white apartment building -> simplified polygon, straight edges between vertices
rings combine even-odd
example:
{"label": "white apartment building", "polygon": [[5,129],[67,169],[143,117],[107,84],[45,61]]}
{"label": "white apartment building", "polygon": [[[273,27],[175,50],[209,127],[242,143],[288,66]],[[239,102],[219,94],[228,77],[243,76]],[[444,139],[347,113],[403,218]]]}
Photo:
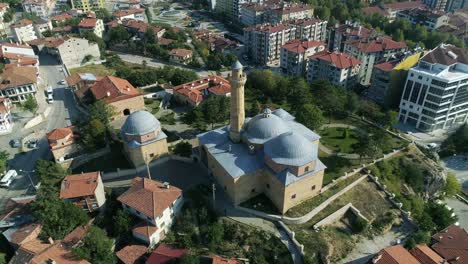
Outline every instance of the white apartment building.
{"label": "white apartment building", "polygon": [[280,59],[281,47],[289,41],[295,39],[295,34],[296,30],[294,27],[282,24],[275,25],[267,24],[248,27],[244,29],[244,39],[247,50],[252,60],[253,61],[260,65],[274,64],[278,64]]}
{"label": "white apartment building", "polygon": [[152,247],[165,237],[169,231],[175,217],[180,211],[184,202],[182,194],[182,190],[174,186],[170,186],[169,184],[156,181],[145,178],[137,177],[133,179],[131,187],[116,199],[121,202],[124,209],[143,220],[144,222],[136,226],[132,231],[133,236],[147,243]]}
{"label": "white apartment building", "polygon": [[33,40],[38,38],[37,37],[36,32],[33,26],[33,22],[31,20],[25,19],[21,19],[16,23],[11,25],[11,29],[13,36],[14,41],[17,42],[25,42]]}
{"label": "white apartment building", "polygon": [[80,21],[80,22],[78,26],[79,31],[81,36],[82,36],[88,32],[92,32],[93,33],[97,36],[101,38],[103,37],[104,30],[104,24],[102,19],[92,18],[85,18]]}
{"label": "white apartment building", "polygon": [[13,125],[11,113],[10,114],[11,106],[11,102],[8,98],[0,97],[0,134],[6,133],[10,132]]}
{"label": "white apartment building", "polygon": [[280,66],[283,72],[290,76],[301,76],[305,75],[306,69],[306,64],[307,58],[317,53],[325,50],[326,45],[324,42],[314,41],[302,41],[297,39],[289,42],[282,46],[281,51],[281,55]]}
{"label": "white apartment building", "polygon": [[269,23],[281,23],[287,21],[305,19],[313,18],[314,10],[311,5],[295,3],[290,3],[282,2],[278,8],[271,9],[270,14]]}
{"label": "white apartment building", "polygon": [[26,100],[29,96],[33,96],[37,91],[37,72],[35,68],[31,67],[21,67],[7,67],[0,75],[0,96],[8,98],[14,103],[22,102]]}
{"label": "white apartment building", "polygon": [[419,61],[416,67],[411,68],[409,71],[400,103],[399,121],[406,124],[409,124],[420,130],[430,132],[439,129],[448,129],[468,122],[468,52],[452,45],[441,44],[422,57]]}
{"label": "white apartment building", "polygon": [[264,4],[258,3],[249,3],[241,6],[241,12],[240,16],[241,22],[243,25],[250,26],[266,23],[267,21],[267,16],[268,6]]}
{"label": "white apartment building", "polygon": [[324,51],[309,57],[307,64],[307,79],[309,82],[320,79],[323,80],[327,80],[334,85],[342,87],[346,89],[350,89],[357,84],[358,80],[357,79],[361,63],[359,60],[347,54],[327,51]]}
{"label": "white apartment building", "polygon": [[43,37],[42,33],[49,30],[52,30],[52,24],[50,20],[47,20],[39,19],[35,22],[34,22],[33,26],[37,36],[40,38]]}
{"label": "white apartment building", "polygon": [[34,13],[38,16],[42,18],[45,18],[49,16],[53,10],[55,6],[56,0],[23,0],[22,4],[24,11],[30,13]]}
{"label": "white apartment building", "polygon": [[307,40],[313,40],[325,42],[327,34],[327,27],[328,21],[323,21],[319,19],[315,18],[311,18],[309,19],[305,19],[295,20],[288,23],[290,25],[296,27],[296,39]]}
{"label": "white apartment building", "polygon": [[370,85],[370,82],[374,65],[378,62],[385,61],[389,59],[396,54],[402,52],[406,51],[406,43],[394,41],[389,36],[383,36],[383,37],[359,39],[355,40],[349,40],[344,43],[344,51],[361,61],[362,63],[359,74],[359,82],[364,86]]}

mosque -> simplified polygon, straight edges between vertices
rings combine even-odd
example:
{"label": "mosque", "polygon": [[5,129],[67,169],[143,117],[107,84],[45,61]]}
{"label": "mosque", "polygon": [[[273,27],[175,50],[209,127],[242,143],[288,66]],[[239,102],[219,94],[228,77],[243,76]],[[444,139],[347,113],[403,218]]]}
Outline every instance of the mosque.
{"label": "mosque", "polygon": [[245,118],[244,101],[244,87],[246,80],[246,76],[243,72],[243,67],[238,61],[232,65],[232,72],[230,77],[231,89],[230,125],[198,135],[199,147],[201,161],[210,171],[216,180],[224,189],[233,203],[237,205],[263,192],[283,214],[292,207],[319,194],[322,187],[325,166],[318,158],[318,149],[320,136],[301,124],[295,121],[295,117],[282,109],[271,110],[267,108],[252,118]]}

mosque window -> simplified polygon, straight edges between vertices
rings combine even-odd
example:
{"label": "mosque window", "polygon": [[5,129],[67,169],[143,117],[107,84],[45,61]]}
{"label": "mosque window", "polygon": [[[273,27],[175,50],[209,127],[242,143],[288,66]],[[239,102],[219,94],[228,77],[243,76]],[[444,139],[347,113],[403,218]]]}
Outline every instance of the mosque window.
{"label": "mosque window", "polygon": [[316,188],[316,186],[314,184],[311,188],[311,190],[315,190]]}
{"label": "mosque window", "polygon": [[296,197],[296,194],[294,194],[290,197],[293,199],[297,198]]}

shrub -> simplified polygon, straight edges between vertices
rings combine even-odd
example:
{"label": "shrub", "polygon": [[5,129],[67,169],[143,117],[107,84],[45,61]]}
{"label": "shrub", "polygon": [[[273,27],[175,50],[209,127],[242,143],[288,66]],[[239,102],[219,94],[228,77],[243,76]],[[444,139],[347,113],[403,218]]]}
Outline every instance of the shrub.
{"label": "shrub", "polygon": [[173,153],[174,151],[174,154],[184,157],[190,157],[192,153],[192,146],[190,143],[186,142],[180,142],[176,144]]}
{"label": "shrub", "polygon": [[363,218],[358,216],[353,223],[353,225],[352,227],[354,231],[359,233],[365,231],[368,226],[368,222],[364,219]]}

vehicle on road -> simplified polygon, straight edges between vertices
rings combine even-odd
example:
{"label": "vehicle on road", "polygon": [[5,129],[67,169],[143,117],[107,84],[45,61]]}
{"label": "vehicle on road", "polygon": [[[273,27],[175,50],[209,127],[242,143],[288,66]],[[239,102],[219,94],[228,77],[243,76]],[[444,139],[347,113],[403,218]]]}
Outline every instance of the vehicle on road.
{"label": "vehicle on road", "polygon": [[48,94],[47,97],[47,103],[52,104],[54,102],[53,95],[52,94]]}
{"label": "vehicle on road", "polygon": [[61,80],[59,83],[59,84],[64,85],[68,84],[67,83],[66,80]]}
{"label": "vehicle on road", "polygon": [[38,143],[38,139],[31,139],[30,141],[29,139],[27,146],[28,144],[28,148],[33,149],[35,149],[37,147]]}
{"label": "vehicle on road", "polygon": [[9,142],[11,147],[14,148],[19,148],[21,145],[21,140],[18,138],[10,140],[10,142]]}
{"label": "vehicle on road", "polygon": [[16,171],[17,170],[9,170],[6,174],[0,181],[0,186],[3,187],[9,187],[13,181],[17,176],[18,175]]}
{"label": "vehicle on road", "polygon": [[51,86],[48,86],[46,90],[46,95],[48,96],[49,95],[53,95],[53,90]]}

